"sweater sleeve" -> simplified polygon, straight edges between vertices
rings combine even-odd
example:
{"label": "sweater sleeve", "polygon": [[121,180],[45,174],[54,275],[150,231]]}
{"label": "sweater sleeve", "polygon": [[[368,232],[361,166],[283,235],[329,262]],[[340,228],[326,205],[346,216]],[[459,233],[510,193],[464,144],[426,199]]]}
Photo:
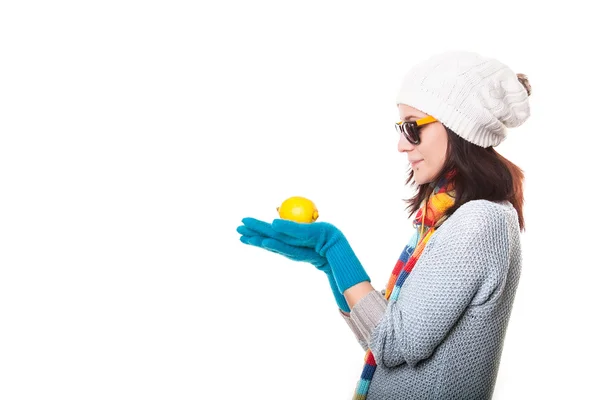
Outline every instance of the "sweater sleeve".
{"label": "sweater sleeve", "polygon": [[348,313],[346,313],[340,309],[339,311],[341,315],[351,330],[354,334],[356,339],[361,347],[366,351],[368,348],[368,342],[364,336],[360,331],[354,322],[353,322]]}
{"label": "sweater sleeve", "polygon": [[427,359],[447,336],[468,307],[485,303],[493,297],[508,267],[509,259],[509,240],[505,211],[494,203],[480,200],[467,203],[458,209],[432,236],[402,288],[396,301],[390,301],[384,314],[376,327],[372,331],[369,346],[378,365],[383,365],[390,368],[406,363],[413,368],[420,360]]}
{"label": "sweater sleeve", "polygon": [[369,295],[359,301],[352,309],[349,314],[340,309],[339,312],[353,333],[358,342],[365,351],[367,351],[371,333],[374,327],[385,311],[387,304],[385,297],[385,288],[379,292],[371,291]]}

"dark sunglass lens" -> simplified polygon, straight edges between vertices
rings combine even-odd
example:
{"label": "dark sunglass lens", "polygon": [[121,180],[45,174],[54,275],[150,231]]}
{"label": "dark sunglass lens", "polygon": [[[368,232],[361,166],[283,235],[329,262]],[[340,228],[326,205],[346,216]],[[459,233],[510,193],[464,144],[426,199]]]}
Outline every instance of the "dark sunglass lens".
{"label": "dark sunglass lens", "polygon": [[407,137],[412,142],[410,143],[415,143],[419,142],[419,135],[418,128],[415,123],[410,123],[408,124],[404,124],[405,126],[404,127],[407,133]]}

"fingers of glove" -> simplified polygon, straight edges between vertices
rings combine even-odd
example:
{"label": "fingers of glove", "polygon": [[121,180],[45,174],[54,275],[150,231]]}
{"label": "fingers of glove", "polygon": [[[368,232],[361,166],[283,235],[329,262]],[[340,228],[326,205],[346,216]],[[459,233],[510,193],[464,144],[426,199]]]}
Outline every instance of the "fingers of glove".
{"label": "fingers of glove", "polygon": [[273,237],[279,234],[273,230],[270,223],[258,220],[254,218],[247,217],[242,219],[242,222],[247,229],[251,230],[265,236]]}
{"label": "fingers of glove", "polygon": [[250,236],[244,235],[240,237],[240,241],[245,244],[251,245],[259,247],[263,247],[262,243],[265,238],[260,236]]}
{"label": "fingers of glove", "polygon": [[263,246],[267,249],[277,252],[295,260],[302,261],[306,261],[312,263],[315,267],[320,268],[327,263],[327,259],[317,254],[314,250],[309,248],[292,246],[274,239],[267,238],[263,242]]}
{"label": "fingers of glove", "polygon": [[309,248],[292,246],[271,238],[267,238],[260,236],[250,236],[244,235],[240,237],[240,242],[262,248],[271,252],[282,255],[294,261],[309,262],[318,269],[322,271],[327,272],[331,270],[326,258],[319,255],[313,250]]}
{"label": "fingers of glove", "polygon": [[326,227],[321,223],[300,223],[288,220],[280,219],[275,219],[272,224],[272,229],[278,233],[283,234],[305,241],[314,242],[321,234]]}
{"label": "fingers of glove", "polygon": [[261,233],[248,228],[248,227],[244,225],[241,225],[236,228],[237,232],[245,236],[250,236],[248,237],[257,236],[266,236],[261,234]]}
{"label": "fingers of glove", "polygon": [[294,246],[303,246],[306,244],[301,240],[292,236],[277,232],[272,228],[271,224],[252,218],[242,218],[243,225],[237,228],[238,233],[248,236],[254,236],[259,235],[265,237],[269,237]]}
{"label": "fingers of glove", "polygon": [[307,261],[305,260],[296,258],[294,255],[284,253],[275,249],[264,246],[264,242],[267,240],[274,240],[272,239],[268,239],[264,237],[258,236],[241,236],[239,240],[246,244],[255,246],[266,250],[272,253],[278,254],[286,257],[294,261]]}

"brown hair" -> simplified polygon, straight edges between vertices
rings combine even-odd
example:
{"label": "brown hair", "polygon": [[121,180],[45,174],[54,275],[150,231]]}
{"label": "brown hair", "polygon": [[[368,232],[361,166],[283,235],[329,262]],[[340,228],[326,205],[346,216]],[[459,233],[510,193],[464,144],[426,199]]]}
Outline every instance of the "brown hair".
{"label": "brown hair", "polygon": [[[455,204],[445,212],[449,217],[462,205],[471,200],[483,199],[493,201],[503,201],[507,200],[513,205],[517,212],[521,231],[525,230],[523,214],[523,185],[524,175],[521,169],[498,153],[493,147],[484,148],[471,143],[460,137],[447,127],[445,127],[448,134],[448,145],[445,163],[440,173],[433,182],[435,182],[455,167],[457,173],[454,179],[454,183],[456,194]],[[409,205],[405,208],[410,211],[411,216],[419,209],[422,202],[429,193],[431,184],[424,184],[419,186],[415,195],[411,199],[404,199]],[[415,172],[411,170],[405,184],[415,185],[413,178]]]}

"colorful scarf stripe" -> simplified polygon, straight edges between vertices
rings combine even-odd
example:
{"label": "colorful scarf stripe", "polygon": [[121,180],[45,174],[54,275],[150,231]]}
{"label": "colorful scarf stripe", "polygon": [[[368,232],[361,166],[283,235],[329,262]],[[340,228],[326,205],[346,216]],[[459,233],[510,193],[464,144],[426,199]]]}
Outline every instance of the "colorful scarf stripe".
{"label": "colorful scarf stripe", "polygon": [[[403,284],[418,260],[430,238],[438,227],[442,224],[447,217],[445,213],[454,203],[455,197],[454,186],[452,180],[456,173],[454,169],[444,176],[437,184],[425,204],[419,209],[413,222],[415,229],[414,233],[402,252],[394,267],[386,288],[385,297],[387,301],[397,301]],[[368,349],[364,358],[365,364],[352,400],[366,400],[369,387],[377,366],[372,351]],[[426,234],[420,235],[420,228],[426,228]]]}

